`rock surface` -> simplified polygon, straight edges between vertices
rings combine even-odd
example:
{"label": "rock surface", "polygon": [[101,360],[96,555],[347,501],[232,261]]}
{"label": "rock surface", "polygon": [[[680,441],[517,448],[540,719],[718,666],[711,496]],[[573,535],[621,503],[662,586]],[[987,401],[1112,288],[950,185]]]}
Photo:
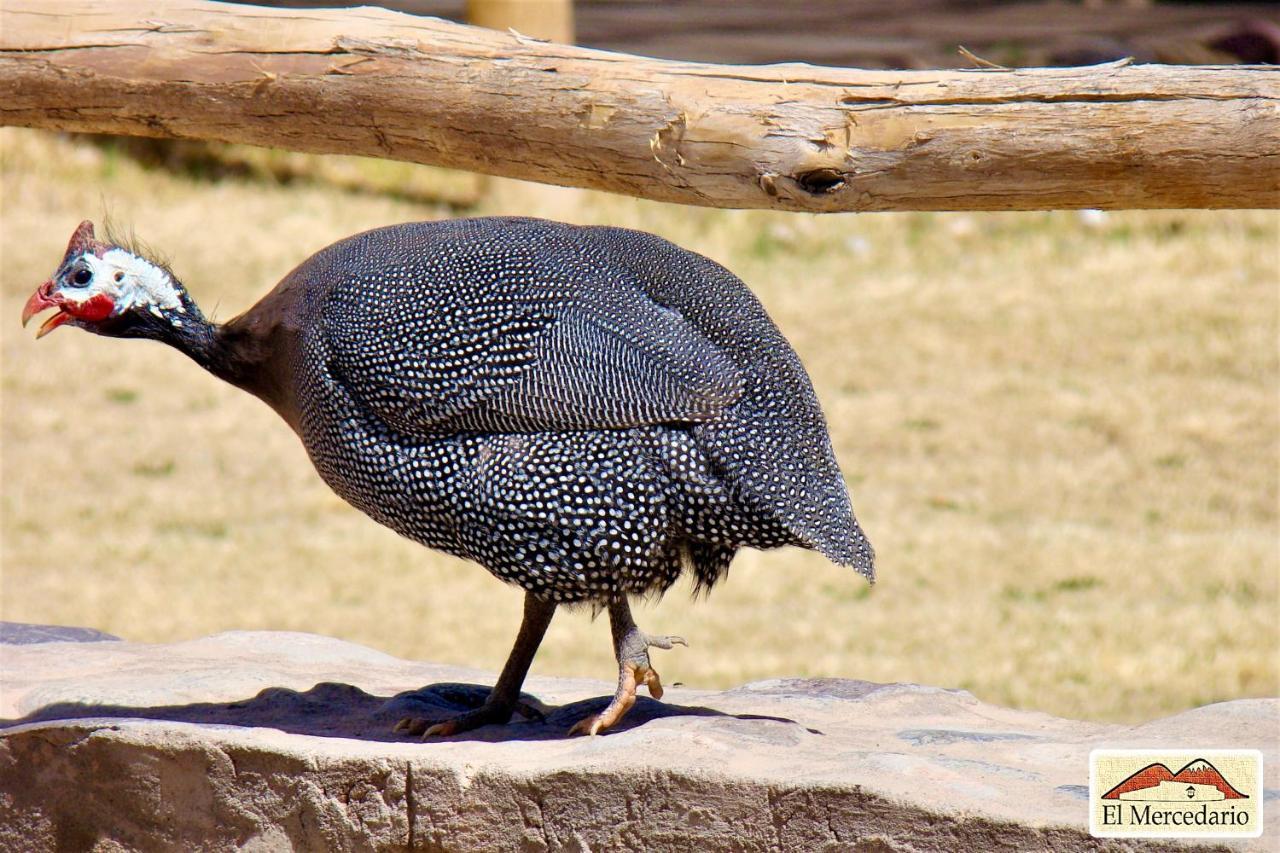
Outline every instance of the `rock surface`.
{"label": "rock surface", "polygon": [[[1093,746],[1207,746],[1263,748],[1269,807],[1280,784],[1280,700],[1244,700],[1212,705],[1135,727],[1083,722],[986,705],[963,691],[839,680],[771,680],[721,692],[670,687],[663,703],[641,698],[619,731],[594,738],[564,738],[571,722],[604,704],[611,683],[531,677],[525,689],[547,704],[547,720],[487,728],[447,741],[422,742],[390,734],[391,725],[405,713],[446,716],[482,696],[492,674],[404,661],[353,644],[306,634],[236,632],[173,645],[53,642],[0,646],[0,813],[0,849],[449,849],[592,850],[611,849],[856,850],[1125,849],[1128,843],[1090,839],[1086,828],[1087,756]],[[1277,849],[1274,828],[1261,839],[1227,845],[1232,849]],[[1177,849],[1172,842],[1133,842],[1133,849]]]}
{"label": "rock surface", "polygon": [[86,642],[115,641],[121,638],[90,628],[55,626],[30,623],[8,622],[0,622],[0,644],[22,645],[55,642]]}

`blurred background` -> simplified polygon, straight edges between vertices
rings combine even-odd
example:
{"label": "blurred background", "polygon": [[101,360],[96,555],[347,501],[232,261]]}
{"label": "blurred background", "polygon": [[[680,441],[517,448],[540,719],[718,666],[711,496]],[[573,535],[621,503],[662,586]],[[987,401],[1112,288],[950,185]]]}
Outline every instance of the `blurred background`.
{"label": "blurred background", "polygon": [[[857,511],[880,556],[876,587],[806,551],[744,552],[708,601],[692,602],[685,584],[636,613],[646,631],[683,634],[692,645],[655,659],[666,680],[707,688],[790,675],[918,682],[970,690],[984,700],[1081,718],[1137,721],[1224,699],[1280,693],[1280,213],[1269,211],[798,214],[686,208],[396,163],[213,144],[79,136],[0,128],[0,616],[7,620],[95,627],[134,641],[176,641],[234,628],[323,632],[405,657],[499,669],[519,623],[520,595],[477,568],[400,539],[343,504],[320,482],[293,434],[262,403],[207,376],[167,347],[61,331],[38,343],[17,325],[23,301],[53,271],[77,222],[107,216],[157,249],[208,313],[223,320],[246,308],[303,258],[346,234],[405,220],[496,214],[529,215],[650,230],[727,265],[756,292],[810,369]],[[1123,58],[1170,62],[1276,62],[1280,40],[1273,3],[1064,2],[579,0],[575,4],[406,0],[384,5],[639,54],[720,62],[802,61],[840,65],[920,68],[970,65],[957,46],[1001,65],[1076,64]],[[561,612],[533,666],[535,674],[613,677],[607,620]]]}
{"label": "blurred background", "polygon": [[[815,64],[872,68],[951,68],[970,64],[956,50],[959,44],[995,63],[1010,66],[1081,65],[1132,57],[1137,61],[1179,64],[1224,63],[1276,63],[1280,54],[1280,15],[1274,2],[1217,2],[1165,0],[571,0],[386,0],[369,4],[415,14],[489,25],[565,42],[567,33],[583,46],[663,58],[725,63],[807,62]],[[341,0],[251,0],[256,5],[284,7],[338,7],[352,5]]]}

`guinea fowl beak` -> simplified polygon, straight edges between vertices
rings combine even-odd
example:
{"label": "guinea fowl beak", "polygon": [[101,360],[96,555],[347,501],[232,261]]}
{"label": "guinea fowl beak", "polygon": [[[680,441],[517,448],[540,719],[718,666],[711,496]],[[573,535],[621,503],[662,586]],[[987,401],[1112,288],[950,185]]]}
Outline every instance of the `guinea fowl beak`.
{"label": "guinea fowl beak", "polygon": [[51,279],[40,286],[32,295],[27,302],[23,310],[21,320],[24,327],[28,324],[31,318],[47,308],[59,308],[58,312],[50,316],[40,327],[35,338],[39,339],[70,319],[71,315],[61,309],[61,301],[53,296],[53,283]]}

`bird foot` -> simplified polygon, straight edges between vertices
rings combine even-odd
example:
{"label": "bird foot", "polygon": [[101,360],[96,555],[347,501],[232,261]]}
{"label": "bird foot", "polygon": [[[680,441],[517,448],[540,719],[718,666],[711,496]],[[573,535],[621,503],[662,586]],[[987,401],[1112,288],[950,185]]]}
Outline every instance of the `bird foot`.
{"label": "bird foot", "polygon": [[546,716],[540,709],[524,701],[517,701],[513,706],[507,703],[486,701],[482,706],[442,721],[409,716],[402,718],[394,727],[393,732],[417,736],[425,741],[434,737],[447,737],[466,732],[490,724],[507,724],[515,711],[531,721],[543,722]]}
{"label": "bird foot", "polygon": [[687,646],[687,642],[680,636],[648,635],[634,627],[628,631],[619,644],[619,675],[618,686],[614,696],[607,706],[599,713],[590,715],[577,722],[569,731],[570,735],[582,734],[593,735],[612,727],[629,711],[636,701],[636,691],[639,684],[644,684],[654,699],[661,699],[664,692],[658,672],[651,666],[647,650],[650,646],[669,650],[676,644]]}

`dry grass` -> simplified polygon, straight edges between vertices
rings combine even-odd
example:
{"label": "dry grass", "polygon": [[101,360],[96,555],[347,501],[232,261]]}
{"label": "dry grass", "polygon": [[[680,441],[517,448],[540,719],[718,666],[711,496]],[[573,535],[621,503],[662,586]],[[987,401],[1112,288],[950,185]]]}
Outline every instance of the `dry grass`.
{"label": "dry grass", "polygon": [[[1072,716],[1133,721],[1216,700],[1280,693],[1277,487],[1280,438],[1276,214],[1270,212],[1063,214],[806,216],[680,209],[601,195],[499,191],[481,212],[514,212],[651,229],[727,264],[756,290],[812,371],[861,518],[880,552],[881,582],[873,589],[807,551],[747,552],[707,603],[676,591],[638,616],[649,630],[687,635],[693,648],[658,656],[666,680],[709,686],[775,676],[837,676],[967,687],[984,699]],[[87,144],[28,131],[2,130],[3,439],[3,618],[93,626],[136,640],[175,640],[227,629],[276,628],[328,633],[403,656],[499,668],[516,629],[520,596],[479,569],[399,539],[342,504],[319,482],[292,433],[265,407],[155,344],[113,341],[66,329],[37,344],[16,323],[23,299],[52,271],[76,222],[109,211],[163,251],[205,308],[224,318],[246,307],[298,261],[340,236],[386,223],[447,215],[443,209],[307,183],[284,187],[248,180],[209,181],[151,170]],[[576,612],[558,618],[534,667],[537,673],[611,677],[607,625]]]}

